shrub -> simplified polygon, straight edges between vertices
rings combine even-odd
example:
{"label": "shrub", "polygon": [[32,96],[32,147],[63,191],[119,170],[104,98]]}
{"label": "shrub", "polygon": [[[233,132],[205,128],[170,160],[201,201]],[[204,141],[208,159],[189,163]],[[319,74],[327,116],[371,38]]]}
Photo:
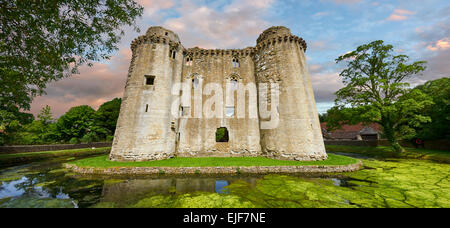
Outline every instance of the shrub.
{"label": "shrub", "polygon": [[71,144],[79,144],[80,142],[80,140],[79,139],[74,137],[75,138],[71,138],[69,142]]}
{"label": "shrub", "polygon": [[107,136],[106,137],[106,141],[108,142],[112,142],[114,138],[114,136],[109,135]]}
{"label": "shrub", "polygon": [[92,132],[90,132],[86,134],[81,138],[81,142],[85,143],[89,143],[98,141],[99,139],[99,138],[96,133]]}

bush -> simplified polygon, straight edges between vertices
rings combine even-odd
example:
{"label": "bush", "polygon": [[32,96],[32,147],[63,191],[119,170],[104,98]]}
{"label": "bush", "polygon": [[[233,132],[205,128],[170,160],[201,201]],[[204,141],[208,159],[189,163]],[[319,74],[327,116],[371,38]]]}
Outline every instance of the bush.
{"label": "bush", "polygon": [[96,133],[92,132],[90,132],[86,134],[81,138],[81,142],[86,143],[90,143],[95,142],[99,140],[99,138]]}
{"label": "bush", "polygon": [[71,138],[69,142],[71,144],[79,144],[80,142],[80,140],[79,139],[74,137],[75,138]]}
{"label": "bush", "polygon": [[107,136],[106,137],[106,141],[108,142],[112,142],[114,138],[114,136],[109,135]]}

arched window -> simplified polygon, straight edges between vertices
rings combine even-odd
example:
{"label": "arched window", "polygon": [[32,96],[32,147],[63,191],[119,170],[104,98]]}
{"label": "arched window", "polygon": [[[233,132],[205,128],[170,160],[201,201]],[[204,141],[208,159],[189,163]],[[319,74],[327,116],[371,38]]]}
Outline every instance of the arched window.
{"label": "arched window", "polygon": [[226,127],[221,127],[216,130],[216,142],[228,142],[229,140],[229,135],[228,131]]}
{"label": "arched window", "polygon": [[175,59],[176,57],[176,50],[175,49],[171,49],[169,52],[169,58]]}
{"label": "arched window", "polygon": [[239,61],[237,57],[233,57],[232,63],[232,67],[235,68],[239,68]]}
{"label": "arched window", "polygon": [[193,62],[193,61],[192,57],[188,57],[186,60],[186,66],[192,66]]}
{"label": "arched window", "polygon": [[238,80],[235,78],[231,78],[230,81],[230,86],[231,90],[237,90],[238,88]]}
{"label": "arched window", "polygon": [[200,78],[198,74],[195,74],[191,76],[192,78],[192,89],[197,89],[199,85],[200,81]]}

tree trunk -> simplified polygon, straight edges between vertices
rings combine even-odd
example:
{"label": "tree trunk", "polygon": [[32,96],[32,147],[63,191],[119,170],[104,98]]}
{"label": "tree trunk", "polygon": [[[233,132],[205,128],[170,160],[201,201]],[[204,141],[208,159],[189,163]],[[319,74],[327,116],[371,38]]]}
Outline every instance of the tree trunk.
{"label": "tree trunk", "polygon": [[383,127],[385,136],[390,143],[392,147],[396,153],[397,154],[403,153],[405,151],[404,149],[399,143],[396,137],[395,136],[395,132],[391,124],[385,122],[384,121],[382,125]]}

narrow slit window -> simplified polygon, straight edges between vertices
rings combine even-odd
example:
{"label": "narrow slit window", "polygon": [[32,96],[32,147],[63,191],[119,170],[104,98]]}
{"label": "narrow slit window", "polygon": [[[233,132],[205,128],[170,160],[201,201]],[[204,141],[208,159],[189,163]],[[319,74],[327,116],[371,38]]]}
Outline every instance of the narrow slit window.
{"label": "narrow slit window", "polygon": [[232,79],[231,78],[230,83],[231,90],[237,90],[238,88],[238,81],[236,79]]}
{"label": "narrow slit window", "polygon": [[199,84],[199,80],[196,76],[193,80],[192,78],[192,86],[193,84],[192,88],[194,89],[197,89]]}
{"label": "narrow slit window", "polygon": [[145,112],[148,112],[148,109],[149,105],[147,103],[146,105]]}
{"label": "narrow slit window", "polygon": [[239,60],[237,58],[233,58],[232,63],[233,68],[238,68],[239,66]]}
{"label": "narrow slit window", "polygon": [[146,78],[145,83],[147,85],[154,85],[155,77],[156,76],[150,75],[146,75],[145,78]]}
{"label": "narrow slit window", "polygon": [[172,51],[172,58],[175,59],[176,57],[176,51]]}

